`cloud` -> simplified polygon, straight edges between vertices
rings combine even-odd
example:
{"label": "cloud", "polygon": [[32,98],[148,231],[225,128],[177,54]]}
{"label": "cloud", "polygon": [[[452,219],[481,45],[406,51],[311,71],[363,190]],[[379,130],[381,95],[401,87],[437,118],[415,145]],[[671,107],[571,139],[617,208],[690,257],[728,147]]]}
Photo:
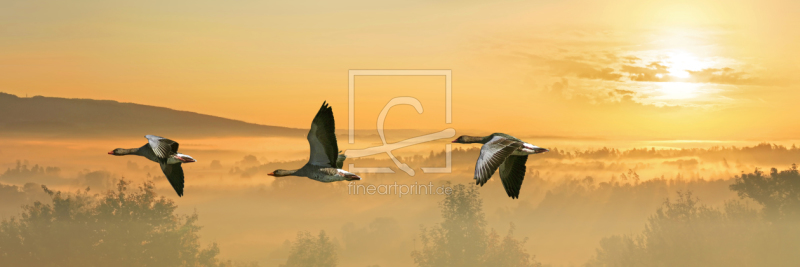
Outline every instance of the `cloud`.
{"label": "cloud", "polygon": [[[535,65],[543,65],[547,67],[551,75],[558,77],[567,77],[571,76],[583,79],[610,81],[620,81],[624,82],[623,78],[627,77],[631,82],[683,82],[743,85],[764,84],[761,80],[750,77],[747,73],[729,68],[708,68],[697,71],[686,70],[690,77],[681,78],[670,75],[669,66],[661,61],[655,61],[643,66],[634,63],[643,61],[635,56],[627,56],[621,57],[611,54],[606,54],[603,60],[593,57],[586,57],[582,55],[572,55],[557,59],[533,55],[528,55]],[[629,63],[627,64],[605,64],[599,61],[610,60]]]}
{"label": "cloud", "polygon": [[562,92],[569,87],[569,84],[567,79],[565,78],[561,78],[561,81],[558,81],[556,82],[550,87],[552,92],[560,95],[564,93]]}
{"label": "cloud", "polygon": [[617,89],[620,84],[607,81],[588,81],[589,84],[576,80],[579,83],[575,86],[571,86],[567,78],[562,77],[549,86],[548,94],[565,100],[582,101],[588,104],[614,103],[627,102],[637,102],[639,94],[635,90]]}
{"label": "cloud", "polygon": [[622,74],[616,73],[614,69],[609,67],[599,67],[595,65],[578,61],[573,59],[577,59],[580,57],[571,57],[572,59],[551,59],[533,55],[529,57],[534,61],[534,64],[538,63],[547,65],[552,73],[559,76],[566,76],[573,75],[579,78],[604,80],[611,81],[619,81],[623,76]]}
{"label": "cloud", "polygon": [[691,75],[688,79],[692,82],[701,83],[708,83],[725,84],[742,85],[755,84],[761,82],[753,78],[746,78],[747,74],[743,72],[738,72],[731,68],[708,68],[698,71],[686,71]]}
{"label": "cloud", "polygon": [[691,70],[684,70],[689,77],[678,77],[670,72],[670,62],[654,61],[649,62],[635,55],[623,55],[608,51],[562,54],[567,52],[562,51],[561,57],[551,57],[528,54],[523,53],[526,58],[530,59],[534,66],[545,66],[549,75],[556,77],[575,77],[579,79],[623,82],[676,82],[739,85],[769,85],[762,79],[758,79],[743,71],[739,71],[729,67],[713,68],[707,68],[695,71]]}
{"label": "cloud", "polygon": [[672,76],[667,69],[668,67],[658,62],[653,62],[646,67],[642,67],[627,65],[622,65],[621,71],[628,74],[629,81],[640,82],[677,82],[700,83],[739,85],[764,85],[765,81],[758,79],[749,77],[747,73],[735,70],[731,68],[708,68],[697,71],[685,70],[690,76],[683,78]]}
{"label": "cloud", "polygon": [[622,65],[621,70],[629,74],[628,76],[631,81],[654,82],[663,82],[670,81],[671,77],[672,76],[666,75],[670,72],[667,70],[667,66],[663,65],[659,62],[653,62],[645,67],[641,67],[629,65]]}
{"label": "cloud", "polygon": [[703,106],[690,103],[670,103],[647,101],[650,96],[638,91],[638,86],[634,83],[623,83],[593,80],[586,80],[561,78],[546,87],[550,89],[542,92],[548,95],[549,99],[556,99],[565,106],[572,106],[577,107],[594,111],[605,110],[609,108],[628,112],[677,111],[687,108],[695,108]]}
{"label": "cloud", "polygon": [[629,90],[618,89],[615,89],[611,94],[628,95],[634,95],[637,94],[633,91]]}
{"label": "cloud", "polygon": [[635,56],[625,56],[621,58],[627,63],[630,64],[634,64],[642,59]]}

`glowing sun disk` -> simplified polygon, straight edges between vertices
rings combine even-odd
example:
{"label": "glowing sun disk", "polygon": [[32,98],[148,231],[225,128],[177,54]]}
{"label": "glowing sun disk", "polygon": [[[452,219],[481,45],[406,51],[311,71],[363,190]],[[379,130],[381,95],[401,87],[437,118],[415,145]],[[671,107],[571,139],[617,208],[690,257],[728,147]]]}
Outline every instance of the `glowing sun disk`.
{"label": "glowing sun disk", "polygon": [[667,61],[669,65],[668,67],[669,75],[680,78],[687,78],[691,75],[688,71],[692,70],[693,71],[701,70],[707,68],[711,66],[710,62],[705,61],[700,59],[692,54],[685,51],[680,50],[676,50],[668,53],[668,57]]}

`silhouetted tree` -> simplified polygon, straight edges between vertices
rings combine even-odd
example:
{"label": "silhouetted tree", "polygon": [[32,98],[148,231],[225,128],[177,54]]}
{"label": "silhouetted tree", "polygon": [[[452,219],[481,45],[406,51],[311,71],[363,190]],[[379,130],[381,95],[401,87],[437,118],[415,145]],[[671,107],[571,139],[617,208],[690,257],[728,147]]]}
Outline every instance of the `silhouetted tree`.
{"label": "silhouetted tree", "polygon": [[338,257],[337,254],[337,247],[322,230],[316,238],[307,232],[299,232],[296,240],[291,244],[291,248],[286,264],[279,265],[282,267],[333,267],[337,266]]}
{"label": "silhouetted tree", "polygon": [[510,229],[506,236],[502,240],[493,228],[488,236],[487,248],[483,261],[486,264],[483,266],[500,266],[517,267],[540,266],[542,265],[537,262],[532,262],[532,256],[525,252],[524,245],[528,239],[518,240],[513,237],[515,227],[512,223]]}
{"label": "silhouetted tree", "polygon": [[226,265],[216,258],[219,252],[217,245],[213,244],[205,249],[200,248],[196,213],[188,216],[175,214],[176,205],[170,200],[157,196],[152,183],[145,183],[132,193],[128,189],[129,182],[120,180],[115,191],[110,191],[103,195],[89,195],[89,189],[71,194],[52,191],[42,186],[52,200],[52,204],[46,204],[38,201],[24,207],[20,217],[5,220],[0,223],[0,261],[3,266],[220,266]]}
{"label": "silhouetted tree", "polygon": [[800,226],[796,223],[787,223],[786,219],[778,223],[763,219],[790,218],[797,211],[789,209],[797,202],[793,183],[798,179],[797,169],[793,166],[790,170],[779,172],[773,169],[769,177],[764,177],[760,171],[749,174],[742,174],[731,188],[741,196],[751,198],[763,205],[762,214],[768,214],[766,217],[759,216],[759,212],[738,201],[728,201],[722,209],[709,207],[698,203],[698,198],[693,198],[691,192],[684,194],[679,193],[676,201],[666,200],[656,213],[649,218],[644,231],[638,235],[613,236],[602,239],[595,257],[588,262],[586,266],[620,267],[627,266],[800,266],[800,255],[797,248],[800,247]]}
{"label": "silhouetted tree", "polygon": [[427,229],[423,228],[420,237],[422,248],[411,253],[416,265],[423,267],[444,266],[462,267],[471,266],[539,266],[523,248],[526,240],[519,241],[513,238],[513,225],[507,236],[501,241],[495,231],[487,232],[485,216],[482,209],[482,201],[476,186],[455,185],[451,194],[446,196],[441,203],[442,216],[444,220],[437,226]]}
{"label": "silhouetted tree", "polygon": [[741,198],[749,198],[757,202],[763,206],[762,212],[767,219],[774,222],[781,219],[796,221],[800,219],[800,174],[797,167],[794,163],[790,169],[778,172],[775,168],[771,168],[769,176],[765,176],[763,172],[756,169],[753,173],[737,176],[734,184],[730,185],[730,189],[737,192]]}

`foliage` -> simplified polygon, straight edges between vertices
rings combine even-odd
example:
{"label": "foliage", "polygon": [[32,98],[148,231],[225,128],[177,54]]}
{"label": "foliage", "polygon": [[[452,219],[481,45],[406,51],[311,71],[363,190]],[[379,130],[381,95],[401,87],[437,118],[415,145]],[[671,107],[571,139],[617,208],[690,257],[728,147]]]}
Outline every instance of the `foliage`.
{"label": "foliage", "polygon": [[194,214],[188,216],[175,214],[176,205],[170,200],[157,196],[152,183],[145,183],[132,192],[128,190],[129,181],[119,180],[116,190],[100,195],[90,195],[88,189],[71,194],[52,191],[42,186],[52,200],[52,204],[37,201],[23,207],[23,213],[18,217],[0,222],[0,261],[5,266],[226,266],[217,259],[219,249],[215,243],[204,249],[200,248],[198,232],[201,227],[197,225],[198,215]]}
{"label": "foliage", "polygon": [[296,239],[291,245],[291,249],[286,263],[280,267],[333,267],[337,266],[338,257],[337,254],[337,247],[322,230],[316,238],[307,232],[299,232]]}
{"label": "foliage", "polygon": [[442,216],[444,220],[437,226],[427,229],[423,228],[420,237],[422,248],[411,253],[416,264],[421,267],[446,266],[539,266],[523,248],[526,240],[519,241],[513,237],[513,224],[507,236],[501,240],[495,231],[487,232],[485,216],[482,209],[482,201],[476,186],[455,185],[452,194],[446,196],[441,205]]}
{"label": "foliage", "polygon": [[23,162],[19,160],[17,160],[15,168],[8,168],[4,173],[0,174],[0,177],[18,177],[27,178],[39,175],[50,175],[57,176],[60,172],[60,168],[56,167],[49,167],[41,166],[41,167],[37,164],[29,168],[27,161]]}
{"label": "foliage", "polygon": [[734,184],[730,185],[730,189],[737,192],[740,197],[745,198],[749,198],[757,202],[763,206],[763,213],[766,218],[771,221],[785,220],[800,221],[800,174],[795,164],[790,169],[778,172],[776,168],[771,169],[769,176],[764,176],[764,172],[757,170],[751,174],[746,174],[736,177]]}
{"label": "foliage", "polygon": [[797,192],[794,184],[800,178],[794,165],[791,169],[779,172],[773,168],[768,178],[759,171],[749,174],[742,174],[730,188],[738,192],[740,196],[762,204],[762,211],[754,209],[739,201],[729,201],[721,208],[708,207],[699,203],[699,199],[692,196],[691,192],[684,194],[678,193],[678,199],[674,201],[667,199],[659,209],[648,220],[643,233],[636,235],[617,235],[602,239],[595,257],[588,262],[586,266],[780,266],[800,266],[800,257],[797,250],[800,245],[800,226],[797,219]]}

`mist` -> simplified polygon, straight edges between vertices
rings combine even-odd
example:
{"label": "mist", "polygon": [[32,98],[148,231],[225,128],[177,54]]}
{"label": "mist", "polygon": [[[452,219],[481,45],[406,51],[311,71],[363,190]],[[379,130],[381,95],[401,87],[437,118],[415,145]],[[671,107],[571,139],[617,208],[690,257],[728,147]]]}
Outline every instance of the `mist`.
{"label": "mist", "polygon": [[[280,168],[297,168],[306,162],[306,153],[282,152],[283,146],[260,148],[244,145],[222,149],[210,146],[201,139],[184,142],[182,152],[194,156],[199,162],[185,165],[186,178],[185,196],[178,198],[156,164],[139,157],[113,157],[102,152],[118,147],[134,147],[143,140],[115,140],[111,139],[84,146],[79,141],[25,140],[25,150],[18,146],[0,148],[4,161],[0,163],[0,217],[6,222],[22,219],[32,204],[54,205],[53,192],[61,191],[63,196],[92,198],[115,192],[121,180],[132,188],[150,183],[153,193],[174,203],[174,216],[196,216],[198,247],[217,246],[219,251],[214,257],[218,264],[270,266],[305,266],[304,262],[332,262],[340,266],[423,266],[435,256],[421,257],[432,245],[430,230],[443,222],[442,204],[450,195],[427,190],[404,194],[389,189],[371,194],[357,190],[358,186],[405,186],[409,188],[460,188],[474,191],[485,221],[485,238],[474,242],[487,242],[483,249],[512,253],[528,260],[506,266],[538,265],[549,266],[612,266],[610,261],[630,257],[658,265],[659,258],[647,259],[642,252],[662,249],[646,242],[654,235],[652,228],[671,218],[670,211],[682,204],[694,214],[712,213],[719,218],[741,218],[721,223],[771,225],[763,211],[765,205],[730,188],[742,174],[773,168],[786,171],[800,158],[797,147],[764,143],[741,147],[600,149],[568,149],[551,148],[551,152],[531,156],[519,199],[508,198],[497,176],[482,187],[474,186],[472,178],[478,147],[457,147],[451,152],[452,174],[427,174],[419,171],[419,167],[443,167],[446,161],[445,151],[423,153],[401,151],[399,160],[418,171],[413,177],[395,168],[394,174],[358,173],[365,179],[357,182],[321,183],[300,177],[272,177],[265,174]],[[350,158],[344,163],[360,167],[395,166],[384,154],[366,158]],[[311,258],[296,253],[313,248],[334,256],[324,258]],[[739,246],[733,243],[727,249],[766,250],[758,243]],[[724,265],[720,258],[710,258],[706,266]],[[305,143],[304,139],[284,139],[284,145]],[[795,258],[782,258],[771,263],[797,263]],[[792,235],[785,235],[781,242],[797,243]],[[231,143],[247,144],[254,140],[242,139]],[[669,237],[683,233],[659,232]],[[643,266],[618,263],[614,266]],[[709,232],[709,239],[718,235]]]}

